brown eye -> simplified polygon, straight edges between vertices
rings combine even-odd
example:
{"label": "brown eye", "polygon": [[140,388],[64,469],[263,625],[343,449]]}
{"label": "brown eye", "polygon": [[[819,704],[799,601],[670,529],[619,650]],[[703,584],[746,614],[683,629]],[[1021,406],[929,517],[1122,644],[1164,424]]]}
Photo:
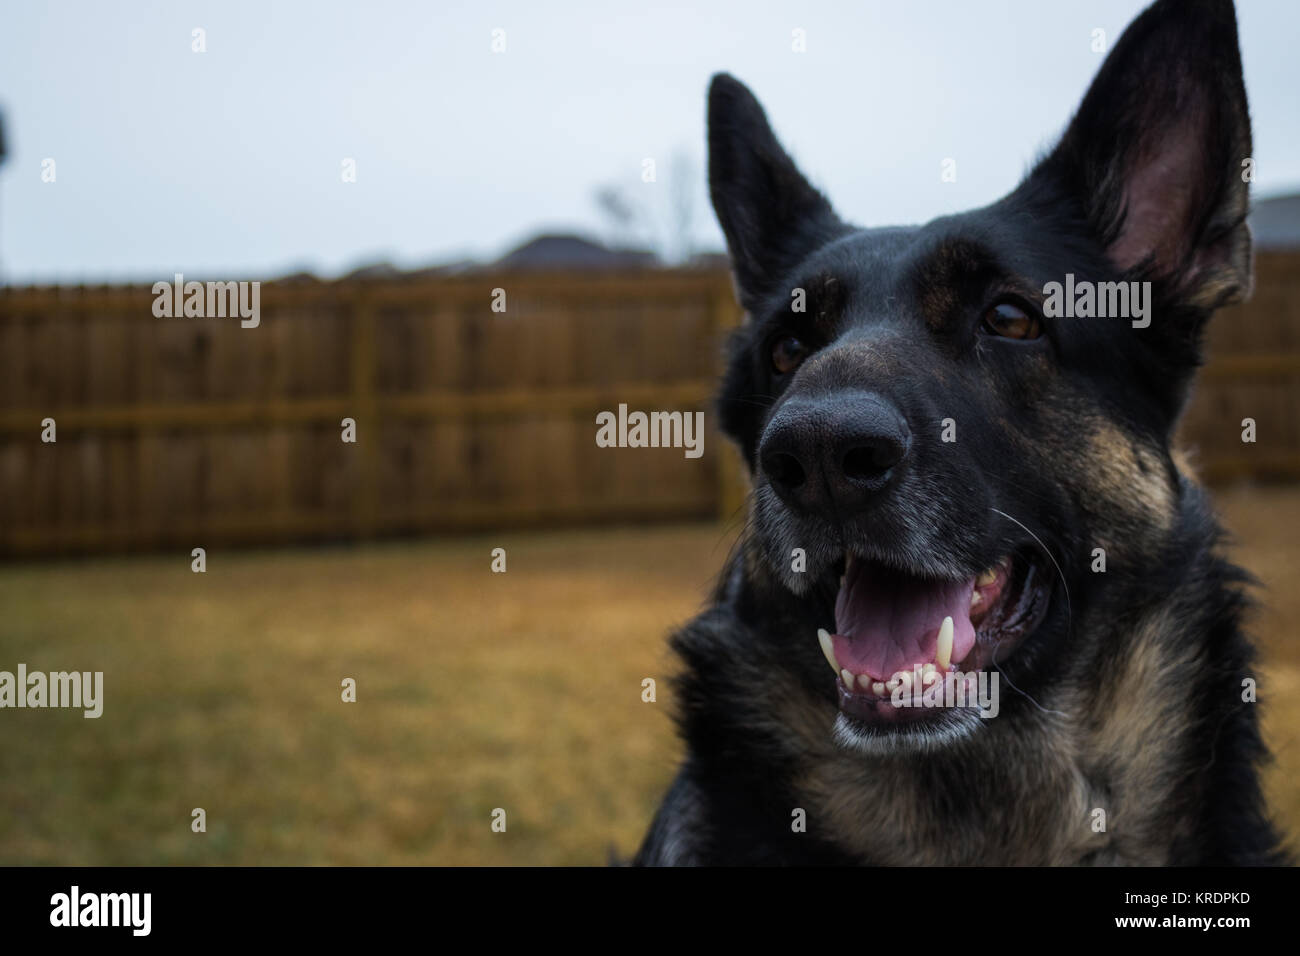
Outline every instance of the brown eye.
{"label": "brown eye", "polygon": [[989,333],[1001,337],[1020,340],[1029,340],[1038,338],[1042,333],[1041,323],[1038,317],[1031,315],[1015,304],[1005,302],[993,306],[984,313],[982,322],[984,330]]}
{"label": "brown eye", "polygon": [[775,371],[779,374],[784,375],[795,369],[808,354],[808,350],[800,340],[793,336],[786,336],[775,343],[772,350],[772,364]]}

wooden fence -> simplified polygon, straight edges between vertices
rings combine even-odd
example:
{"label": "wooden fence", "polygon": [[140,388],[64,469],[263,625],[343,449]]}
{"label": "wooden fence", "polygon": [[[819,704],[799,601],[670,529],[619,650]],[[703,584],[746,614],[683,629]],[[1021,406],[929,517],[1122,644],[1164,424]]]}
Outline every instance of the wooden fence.
{"label": "wooden fence", "polygon": [[[1202,476],[1213,483],[1246,478],[1293,480],[1300,478],[1300,250],[1258,252],[1256,257],[1255,290],[1250,302],[1217,312],[1210,324],[1207,342],[1208,363],[1201,374],[1180,431],[1181,442],[1192,450]],[[1242,420],[1249,418],[1256,422],[1256,442],[1242,443]]]}
{"label": "wooden fence", "polygon": [[[709,404],[720,362],[722,331],[740,319],[725,273],[677,271],[605,275],[510,274],[417,280],[263,283],[259,327],[241,328],[239,318],[157,318],[150,286],[0,289],[0,556],[358,538],[405,532],[452,532],[572,523],[736,516],[744,498],[735,452],[713,430]],[[1216,320],[1212,359],[1185,427],[1207,477],[1299,476],[1300,272],[1296,254],[1260,255],[1257,298]],[[595,446],[595,415],[622,404],[633,410],[705,411],[704,455],[692,460],[678,447],[616,453]],[[1261,438],[1255,446],[1240,443],[1240,419],[1255,417]],[[341,441],[344,418],[356,420],[356,443]],[[41,441],[44,419],[54,419],[57,442]],[[491,310],[496,288],[505,289],[506,311]]]}
{"label": "wooden fence", "polygon": [[[619,275],[514,275],[415,281],[262,284],[260,325],[243,329],[238,318],[156,318],[150,287],[13,289],[0,291],[0,553],[8,555],[362,537],[394,532],[466,530],[573,522],[705,517],[740,506],[734,457],[712,430],[705,432],[703,457],[687,458],[682,448],[649,448],[617,454],[595,446],[596,412],[616,409],[706,411],[720,361],[720,330],[738,320],[728,279],[715,272],[640,273]],[[41,442],[42,420],[55,420],[57,442]],[[356,443],[342,441],[342,419],[356,420]],[[494,288],[505,289],[505,312],[491,310]]]}

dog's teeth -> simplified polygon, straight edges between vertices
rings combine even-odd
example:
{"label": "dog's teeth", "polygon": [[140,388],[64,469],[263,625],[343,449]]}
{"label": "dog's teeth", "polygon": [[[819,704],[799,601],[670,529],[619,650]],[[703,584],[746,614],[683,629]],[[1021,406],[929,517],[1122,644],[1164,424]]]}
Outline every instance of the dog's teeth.
{"label": "dog's teeth", "polygon": [[947,616],[939,629],[936,659],[939,669],[946,670],[951,662],[954,638],[954,628],[952,616]]}
{"label": "dog's teeth", "polygon": [[889,680],[885,683],[886,690],[892,694],[895,690],[901,687],[906,691],[910,691],[913,680],[912,672],[908,670],[901,670],[894,673]]}
{"label": "dog's teeth", "polygon": [[884,697],[886,693],[885,683],[876,680],[872,685],[872,693],[878,697]]}
{"label": "dog's teeth", "polygon": [[848,690],[852,691],[855,686],[855,676],[847,669],[841,669],[840,674],[841,679]]}
{"label": "dog's teeth", "polygon": [[992,584],[996,580],[997,576],[996,568],[989,568],[984,571],[977,577],[976,582],[977,586],[982,587]]}
{"label": "dog's teeth", "polygon": [[983,598],[981,592],[978,590],[973,590],[971,596],[970,607],[973,608],[982,602]]}
{"label": "dog's teeth", "polygon": [[862,674],[857,677],[859,687],[862,692],[867,693],[871,691],[873,681],[869,675]]}
{"label": "dog's teeth", "polygon": [[822,650],[833,671],[838,674],[842,669],[839,664],[835,655],[830,635],[825,629],[818,629],[818,638]]}

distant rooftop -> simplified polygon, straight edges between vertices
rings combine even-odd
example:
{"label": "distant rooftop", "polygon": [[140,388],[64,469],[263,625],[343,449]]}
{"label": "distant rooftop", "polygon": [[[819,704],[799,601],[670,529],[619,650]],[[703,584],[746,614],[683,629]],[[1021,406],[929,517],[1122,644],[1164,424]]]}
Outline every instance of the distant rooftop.
{"label": "distant rooftop", "polygon": [[507,269],[618,269],[653,268],[661,264],[653,252],[643,250],[611,249],[597,242],[573,234],[551,234],[536,237],[513,250],[495,262],[492,266]]}
{"label": "distant rooftop", "polygon": [[1270,249],[1300,248],[1300,194],[1290,194],[1257,201],[1248,219],[1257,248]]}

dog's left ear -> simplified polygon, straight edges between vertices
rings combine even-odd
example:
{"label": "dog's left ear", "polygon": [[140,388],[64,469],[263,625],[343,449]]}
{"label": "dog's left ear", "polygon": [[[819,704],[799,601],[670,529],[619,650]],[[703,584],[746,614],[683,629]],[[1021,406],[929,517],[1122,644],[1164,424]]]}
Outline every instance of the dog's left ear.
{"label": "dog's left ear", "polygon": [[1024,186],[1031,195],[1040,186],[1059,196],[1061,188],[1081,210],[1115,266],[1130,277],[1150,279],[1165,303],[1203,315],[1220,306],[1247,298],[1252,286],[1251,238],[1246,222],[1251,134],[1232,0],[1158,0],[1129,26],[1106,60],[1057,148],[1033,171]]}

